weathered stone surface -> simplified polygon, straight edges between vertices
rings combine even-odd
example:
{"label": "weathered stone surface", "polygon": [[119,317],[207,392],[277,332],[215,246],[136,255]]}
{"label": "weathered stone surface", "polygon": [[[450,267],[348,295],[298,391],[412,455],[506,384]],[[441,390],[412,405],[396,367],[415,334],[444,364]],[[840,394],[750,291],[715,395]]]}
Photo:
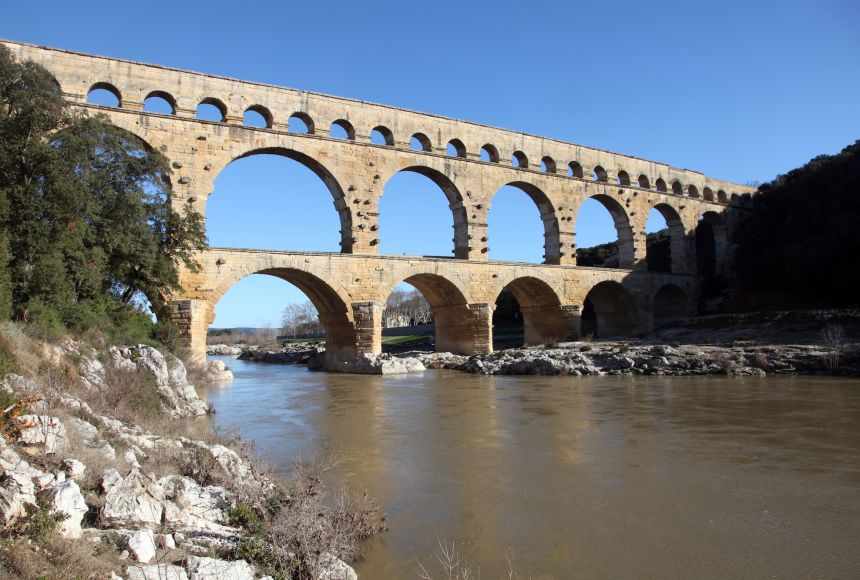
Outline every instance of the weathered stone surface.
{"label": "weathered stone surface", "polygon": [[68,447],[68,440],[65,427],[59,418],[46,415],[21,415],[16,420],[19,431],[18,441],[24,445],[37,447],[48,454],[54,454]]}
{"label": "weathered stone surface", "polygon": [[254,580],[255,576],[255,568],[244,560],[228,561],[205,557],[190,556],[187,560],[186,566],[191,580]]}
{"label": "weathered stone surface", "polygon": [[101,514],[101,519],[103,523],[110,526],[125,527],[148,527],[157,525],[161,523],[163,510],[163,493],[161,487],[146,475],[141,474],[138,469],[132,469],[127,477],[118,482],[112,470],[106,475],[107,483],[103,480],[103,487],[107,488],[104,507]]}
{"label": "weathered stone surface", "polygon": [[76,459],[68,458],[63,461],[63,466],[65,473],[68,478],[73,479],[83,476],[86,470],[86,465],[82,462]]}
{"label": "weathered stone surface", "polygon": [[65,480],[54,487],[50,494],[54,511],[65,514],[69,516],[59,524],[58,528],[61,535],[68,538],[79,538],[82,534],[81,522],[88,509],[86,502],[77,483],[71,480]]}
{"label": "weathered stone surface", "polygon": [[128,548],[135,560],[141,563],[148,563],[156,556],[156,548],[155,537],[151,529],[142,529],[134,532],[128,537]]}
{"label": "weathered stone surface", "polygon": [[219,355],[223,356],[228,355],[239,355],[242,351],[242,347],[222,344],[216,344],[214,345],[208,345],[206,350],[208,355]]}
{"label": "weathered stone surface", "polygon": [[190,478],[175,475],[162,478],[159,482],[164,500],[164,523],[172,529],[192,530],[227,533],[236,532],[223,524],[227,521],[226,511],[230,506],[225,489],[215,486],[201,486]]}
{"label": "weathered stone surface", "polygon": [[358,576],[353,568],[338,558],[329,553],[324,553],[320,558],[318,565],[317,580],[358,580]]}
{"label": "weathered stone surface", "polygon": [[223,383],[232,381],[234,377],[232,372],[222,360],[214,360],[207,364],[205,380],[206,383]]}

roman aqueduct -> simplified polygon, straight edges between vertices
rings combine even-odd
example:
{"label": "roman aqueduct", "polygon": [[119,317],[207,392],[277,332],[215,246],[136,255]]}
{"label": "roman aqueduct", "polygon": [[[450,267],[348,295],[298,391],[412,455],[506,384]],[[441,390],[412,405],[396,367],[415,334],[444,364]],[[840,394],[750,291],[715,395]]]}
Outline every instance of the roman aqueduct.
{"label": "roman aqueduct", "polygon": [[[348,371],[356,355],[381,352],[381,314],[388,295],[403,280],[418,288],[430,302],[435,317],[437,349],[465,353],[492,351],[492,314],[497,296],[507,288],[521,305],[527,344],[579,336],[582,307],[590,299],[601,335],[637,334],[651,330],[658,321],[692,312],[698,294],[694,234],[700,219],[712,225],[718,268],[722,268],[727,246],[726,212],[751,189],[668,165],[545,138],[387,106],[157,66],[4,41],[19,59],[36,61],[51,71],[65,97],[77,107],[106,114],[112,122],[166,155],[172,164],[172,203],[179,212],[191,207],[205,216],[207,200],[219,172],[236,159],[262,153],[282,155],[302,163],[318,175],[330,190],[340,221],[340,253],[321,253],[209,248],[199,255],[200,272],[183,271],[181,291],[170,297],[172,313],[194,358],[203,359],[208,325],[214,321],[214,306],[233,284],[250,274],[261,273],[282,278],[304,291],[317,308],[328,337],[329,367]],[[454,221],[453,258],[378,255],[379,235],[378,204],[387,180],[402,170],[430,177],[446,195]],[[487,214],[493,194],[507,184],[523,190],[539,208],[544,228],[544,265],[488,261]],[[620,269],[577,267],[574,225],[579,207],[591,197],[609,210],[618,233]],[[651,208],[660,211],[670,229],[671,273],[651,272],[646,265],[645,222]],[[116,108],[88,104],[87,97],[93,89],[105,89],[116,95]],[[200,103],[216,106],[221,118],[217,121],[197,119],[196,112]],[[170,113],[145,112],[144,103],[155,96],[169,103]],[[265,127],[243,125],[243,117],[249,109],[264,118]],[[289,131],[290,118],[301,119],[304,132]]]}

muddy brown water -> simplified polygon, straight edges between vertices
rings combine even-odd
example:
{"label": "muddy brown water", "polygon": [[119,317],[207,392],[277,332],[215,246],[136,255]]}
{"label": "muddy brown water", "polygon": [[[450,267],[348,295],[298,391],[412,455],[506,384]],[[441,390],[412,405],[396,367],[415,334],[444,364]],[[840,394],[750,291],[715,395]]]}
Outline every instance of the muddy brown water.
{"label": "muddy brown water", "polygon": [[306,372],[302,367],[259,364],[223,357],[237,377],[231,385],[201,390],[217,410],[212,420],[221,429],[239,428],[273,464],[288,469],[296,459],[335,452],[340,460],[330,479],[373,494],[387,514],[389,530],[366,543],[364,560],[354,565],[362,580],[417,578],[419,562],[435,573],[438,542],[453,542],[485,579],[507,578],[510,556],[521,576],[544,579],[607,578],[654,579],[677,578],[860,578],[860,381],[820,377],[739,378],[563,377],[487,377],[441,371],[390,377],[354,376]]}

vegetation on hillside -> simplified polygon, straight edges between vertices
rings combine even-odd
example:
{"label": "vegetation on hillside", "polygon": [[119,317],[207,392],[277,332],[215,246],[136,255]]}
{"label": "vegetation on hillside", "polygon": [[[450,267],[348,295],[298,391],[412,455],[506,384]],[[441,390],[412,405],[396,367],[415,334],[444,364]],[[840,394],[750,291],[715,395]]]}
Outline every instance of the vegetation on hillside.
{"label": "vegetation on hillside", "polygon": [[[671,271],[670,244],[669,232],[667,228],[646,235],[646,246],[648,270],[666,272]],[[580,248],[576,249],[577,264],[581,266],[615,268],[619,268],[618,245],[617,241],[602,244],[586,248]]]}
{"label": "vegetation on hillside", "polygon": [[737,280],[738,286],[736,305],[745,309],[783,307],[854,306],[860,303],[860,236],[857,231],[860,220],[860,140],[836,154],[818,156],[803,166],[760,186],[758,195],[753,197],[753,212],[743,223],[736,237]]}
{"label": "vegetation on hillside", "polygon": [[[17,63],[7,48],[0,45],[0,319],[16,319],[38,324],[47,332],[58,333],[65,328],[80,332],[95,327],[114,328],[137,338],[153,334],[157,328],[132,306],[148,299],[157,312],[163,305],[162,294],[178,287],[178,263],[194,269],[193,253],[206,245],[202,217],[190,210],[181,215],[170,207],[169,165],[165,157],[128,133],[111,125],[105,116],[87,116],[69,107],[50,74],[42,67],[31,62]],[[163,325],[161,338],[170,338]]]}

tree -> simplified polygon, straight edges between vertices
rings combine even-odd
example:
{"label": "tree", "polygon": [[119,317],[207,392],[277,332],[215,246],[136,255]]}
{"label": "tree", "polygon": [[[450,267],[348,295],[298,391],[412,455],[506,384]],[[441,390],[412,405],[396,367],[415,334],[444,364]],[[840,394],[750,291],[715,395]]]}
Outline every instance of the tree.
{"label": "tree", "polygon": [[190,209],[181,215],[171,208],[168,159],[149,148],[136,137],[110,124],[106,116],[89,117],[73,110],[62,97],[53,78],[44,68],[31,62],[17,63],[8,49],[0,44],[0,316],[27,318],[34,307],[47,307],[57,312],[66,324],[74,324],[92,310],[104,310],[107,302],[130,304],[142,292],[158,310],[164,294],[177,288],[179,263],[195,270],[194,253],[206,246],[202,218]]}

